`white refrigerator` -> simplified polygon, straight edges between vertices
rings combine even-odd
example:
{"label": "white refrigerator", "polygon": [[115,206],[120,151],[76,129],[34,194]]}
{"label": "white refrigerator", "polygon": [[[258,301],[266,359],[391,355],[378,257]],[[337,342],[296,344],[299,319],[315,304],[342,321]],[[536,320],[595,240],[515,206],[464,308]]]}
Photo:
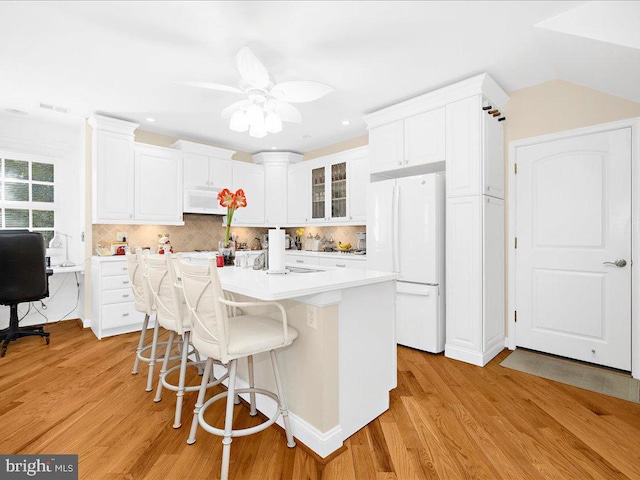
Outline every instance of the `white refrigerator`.
{"label": "white refrigerator", "polygon": [[367,269],[398,272],[400,276],[397,282],[396,311],[396,340],[398,344],[434,353],[443,352],[445,342],[445,294],[444,290],[445,240],[445,196],[444,173],[433,173],[370,183],[368,192],[367,233]]}

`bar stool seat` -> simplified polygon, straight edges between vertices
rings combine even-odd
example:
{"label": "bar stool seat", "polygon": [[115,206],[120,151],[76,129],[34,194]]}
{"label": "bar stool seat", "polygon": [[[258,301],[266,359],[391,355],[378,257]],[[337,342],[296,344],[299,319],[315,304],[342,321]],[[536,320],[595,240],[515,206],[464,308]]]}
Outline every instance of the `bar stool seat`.
{"label": "bar stool seat", "polygon": [[[253,434],[268,428],[282,415],[288,447],[294,447],[295,443],[291,429],[288,409],[285,399],[279,372],[276,350],[291,345],[298,335],[297,330],[288,325],[286,310],[279,302],[237,302],[226,297],[219,280],[215,263],[211,260],[208,265],[195,265],[179,261],[179,267],[186,303],[191,313],[193,345],[207,358],[203,379],[194,411],[194,419],[188,443],[194,443],[198,424],[207,432],[223,437],[223,451],[221,469],[221,480],[227,480],[229,472],[230,448],[233,438]],[[255,394],[264,395],[274,400],[279,407],[270,419],[254,427],[233,430],[232,426],[235,395],[248,392],[250,399],[250,415],[256,415]],[[253,355],[269,352],[278,394],[254,386]],[[227,391],[214,396],[205,403],[206,379],[212,369],[214,360],[228,366],[229,383]],[[223,429],[211,425],[204,419],[207,408],[226,397],[225,425]],[[249,388],[236,389],[237,360],[247,357]],[[250,308],[263,308],[265,315],[251,315],[237,314],[237,309]],[[266,316],[267,310],[279,311],[281,319],[275,320]]]}

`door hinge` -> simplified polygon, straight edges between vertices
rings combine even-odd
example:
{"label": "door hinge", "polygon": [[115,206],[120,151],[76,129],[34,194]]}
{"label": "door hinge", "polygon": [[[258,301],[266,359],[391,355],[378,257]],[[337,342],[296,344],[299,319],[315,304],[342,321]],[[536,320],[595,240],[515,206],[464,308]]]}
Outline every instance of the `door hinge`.
{"label": "door hinge", "polygon": [[518,173],[517,164],[518,163],[514,163],[514,174],[517,174]]}
{"label": "door hinge", "polygon": [[514,239],[514,248],[517,249],[518,245],[518,240],[516,236]]}
{"label": "door hinge", "polygon": [[517,311],[514,311],[514,322],[517,323]]}

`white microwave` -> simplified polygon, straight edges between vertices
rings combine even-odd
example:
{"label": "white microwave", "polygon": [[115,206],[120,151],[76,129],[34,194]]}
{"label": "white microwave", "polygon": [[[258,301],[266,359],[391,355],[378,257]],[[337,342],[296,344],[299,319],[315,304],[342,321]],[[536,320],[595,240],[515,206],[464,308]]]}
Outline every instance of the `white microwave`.
{"label": "white microwave", "polygon": [[217,196],[220,190],[221,189],[207,188],[202,188],[185,190],[184,195],[183,213],[190,213],[211,214],[226,215],[227,211],[225,207],[220,206]]}

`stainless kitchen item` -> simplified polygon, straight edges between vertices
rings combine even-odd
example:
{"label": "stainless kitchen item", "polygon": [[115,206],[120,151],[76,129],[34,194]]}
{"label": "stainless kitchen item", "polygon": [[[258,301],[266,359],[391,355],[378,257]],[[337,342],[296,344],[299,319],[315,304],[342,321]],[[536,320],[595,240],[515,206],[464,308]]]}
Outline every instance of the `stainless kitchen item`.
{"label": "stainless kitchen item", "polygon": [[286,251],[288,249],[294,248],[294,242],[293,238],[289,235],[285,235],[285,247]]}
{"label": "stainless kitchen item", "polygon": [[357,251],[366,251],[366,232],[358,232],[357,235],[357,240],[358,238],[357,245]]}

